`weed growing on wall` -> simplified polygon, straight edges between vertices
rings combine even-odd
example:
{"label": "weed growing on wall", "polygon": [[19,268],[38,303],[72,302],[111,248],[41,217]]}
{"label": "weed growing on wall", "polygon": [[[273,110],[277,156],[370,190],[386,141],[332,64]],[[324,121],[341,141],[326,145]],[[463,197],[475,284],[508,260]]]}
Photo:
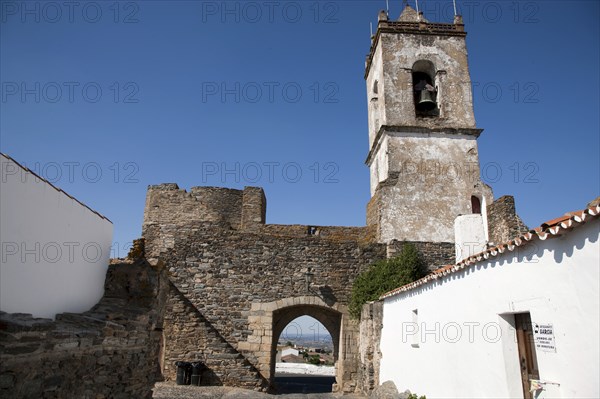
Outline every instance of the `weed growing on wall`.
{"label": "weed growing on wall", "polygon": [[398,256],[393,258],[381,260],[374,263],[364,272],[358,276],[353,285],[349,308],[351,316],[356,319],[360,319],[361,312],[363,305],[370,301],[376,300],[383,294],[394,289],[417,280],[423,277],[427,274],[427,269],[424,261],[417,249],[412,243],[403,243],[402,248]]}

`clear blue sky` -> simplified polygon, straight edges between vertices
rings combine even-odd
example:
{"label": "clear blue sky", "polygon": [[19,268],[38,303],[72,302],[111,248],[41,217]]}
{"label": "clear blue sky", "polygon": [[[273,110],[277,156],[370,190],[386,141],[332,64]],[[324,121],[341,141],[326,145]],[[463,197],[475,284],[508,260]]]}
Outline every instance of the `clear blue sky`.
{"label": "clear blue sky", "polygon": [[[115,256],[125,256],[129,241],[140,236],[146,189],[149,184],[175,182],[185,189],[198,185],[237,187],[252,185],[264,186],[268,200],[267,223],[333,225],[364,225],[369,192],[368,168],[363,164],[368,151],[364,59],[369,50],[369,27],[386,1],[284,1],[276,2],[148,1],[126,2],[105,1],[70,3],[0,1],[1,151],[24,163],[115,222]],[[530,227],[571,210],[579,209],[599,194],[599,1],[466,1],[456,0],[465,20],[477,124],[485,130],[479,141],[484,180],[492,186],[495,196],[514,194],[519,214]],[[430,21],[450,22],[452,16],[452,0],[418,2]],[[403,1],[390,0],[390,17],[398,18]],[[223,167],[235,171],[221,177]]]}

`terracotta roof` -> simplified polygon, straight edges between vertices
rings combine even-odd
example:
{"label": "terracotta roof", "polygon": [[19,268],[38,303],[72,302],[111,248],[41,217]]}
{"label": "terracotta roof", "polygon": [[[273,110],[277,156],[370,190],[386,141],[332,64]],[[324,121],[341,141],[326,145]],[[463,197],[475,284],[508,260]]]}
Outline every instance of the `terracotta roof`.
{"label": "terracotta roof", "polygon": [[75,201],[87,209],[101,218],[106,220],[112,224],[112,221],[103,215],[88,206],[63,190],[55,186],[47,180],[37,174],[28,168],[22,165],[11,157],[6,154],[0,152],[0,155],[13,162],[22,169],[27,172],[32,174],[33,176],[47,184],[53,188],[57,191],[65,195],[71,199]]}
{"label": "terracotta roof", "polygon": [[537,237],[541,240],[560,236],[569,231],[600,215],[600,204],[598,205],[593,205],[583,210],[568,213],[564,216],[550,220],[541,224],[541,226],[506,242],[487,249],[479,253],[469,257],[454,265],[447,265],[435,270],[428,275],[412,283],[402,286],[382,295],[379,299],[385,299],[403,292],[409,291],[434,280],[457,272],[476,264],[481,261],[489,259],[500,255],[506,252],[512,252],[518,247],[523,247]]}

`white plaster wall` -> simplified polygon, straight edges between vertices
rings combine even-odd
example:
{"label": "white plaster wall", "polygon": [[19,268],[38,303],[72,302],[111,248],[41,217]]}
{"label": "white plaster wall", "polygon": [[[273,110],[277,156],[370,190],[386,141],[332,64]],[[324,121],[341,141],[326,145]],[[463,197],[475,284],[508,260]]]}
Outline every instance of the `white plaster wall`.
{"label": "white plaster wall", "polygon": [[[369,113],[368,117],[369,125],[369,150],[373,147],[377,133],[382,125],[385,125],[385,95],[386,91],[382,68],[382,46],[377,46],[373,58],[370,70],[366,80],[367,90],[367,101],[369,105]],[[373,90],[375,80],[378,81],[378,93],[374,95]],[[372,100],[375,96],[377,99],[376,104],[372,104]]]}
{"label": "white plaster wall", "polygon": [[[481,204],[481,208],[483,221],[484,233],[485,241],[488,242],[489,240],[489,229],[487,211],[488,201],[486,197],[487,196],[483,196],[479,197]],[[490,198],[493,203],[493,197],[490,191]]]}
{"label": "white plaster wall", "polygon": [[376,190],[379,183],[386,180],[389,176],[389,170],[388,147],[389,138],[386,134],[381,140],[381,144],[379,150],[377,151],[373,161],[370,167],[371,176],[370,180],[371,196],[374,195]]}
{"label": "white plaster wall", "polygon": [[288,349],[283,349],[282,354],[281,356],[283,357],[289,355],[299,356],[299,351],[296,349],[290,348],[286,348]]}
{"label": "white plaster wall", "polygon": [[484,250],[487,242],[484,227],[483,218],[481,214],[459,215],[455,220],[455,252],[456,262],[459,262]]}
{"label": "white plaster wall", "polygon": [[21,168],[11,160],[1,155],[2,169],[0,199],[1,262],[0,267],[0,310],[11,313],[30,313],[34,316],[54,318],[56,313],[86,311],[99,301],[102,295],[109,258],[113,227],[111,222],[101,217],[47,183]]}
{"label": "white plaster wall", "polygon": [[[534,242],[513,252],[482,262],[478,265],[385,300],[381,349],[383,355],[380,381],[393,380],[400,390],[409,389],[428,398],[522,398],[521,381],[514,328],[514,313],[530,312],[533,323],[554,324],[556,352],[536,351],[541,379],[561,384],[557,386],[550,385],[538,398],[600,398],[599,304],[600,258],[600,221],[596,218],[562,237]],[[413,318],[420,329],[419,334],[411,335]],[[462,334],[456,342],[458,330]],[[440,336],[435,335],[437,325]],[[502,331],[496,339],[498,328]]]}
{"label": "white plaster wall", "polygon": [[335,367],[331,366],[319,366],[310,364],[292,363],[276,363],[276,374],[291,374],[310,375],[331,376],[335,376],[336,372]]}

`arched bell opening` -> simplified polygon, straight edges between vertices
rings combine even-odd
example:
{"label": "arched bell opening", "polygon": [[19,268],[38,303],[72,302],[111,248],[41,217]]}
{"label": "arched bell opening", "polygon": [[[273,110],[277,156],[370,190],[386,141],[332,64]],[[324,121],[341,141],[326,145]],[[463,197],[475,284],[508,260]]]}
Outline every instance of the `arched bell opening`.
{"label": "arched bell opening", "polygon": [[435,67],[430,61],[420,60],[413,65],[412,72],[413,88],[415,111],[417,117],[439,116],[439,109],[437,101],[437,95],[438,89],[434,77],[436,76]]}

